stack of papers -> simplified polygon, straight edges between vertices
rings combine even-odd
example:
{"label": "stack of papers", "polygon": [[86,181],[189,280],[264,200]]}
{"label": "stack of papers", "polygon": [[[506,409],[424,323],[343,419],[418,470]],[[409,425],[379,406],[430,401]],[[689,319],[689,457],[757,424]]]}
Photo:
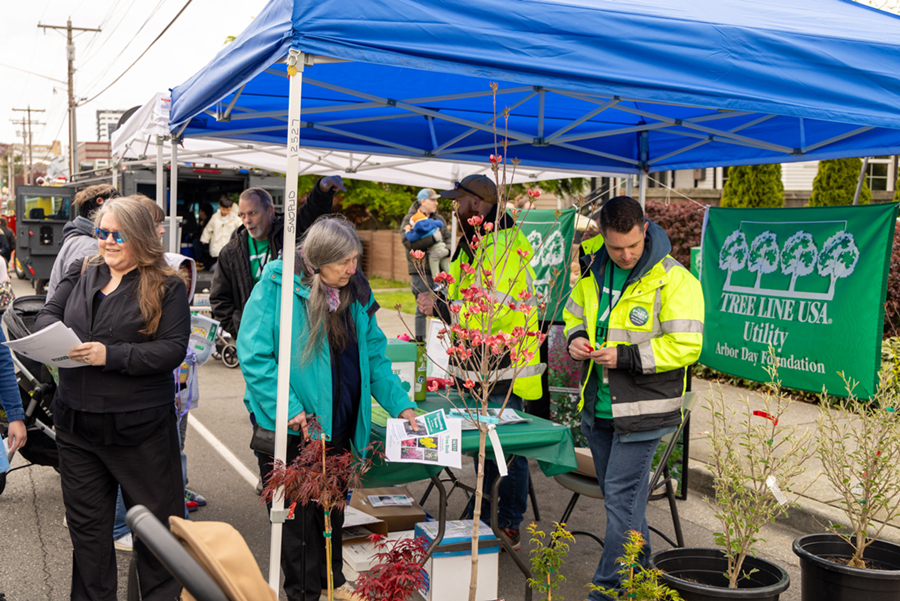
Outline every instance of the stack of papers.
{"label": "stack of papers", "polygon": [[3,343],[13,351],[26,357],[44,364],[61,368],[72,368],[87,367],[86,363],[69,359],[68,354],[74,346],[81,344],[80,340],[73,330],[61,322],[57,322],[41,330],[24,338]]}

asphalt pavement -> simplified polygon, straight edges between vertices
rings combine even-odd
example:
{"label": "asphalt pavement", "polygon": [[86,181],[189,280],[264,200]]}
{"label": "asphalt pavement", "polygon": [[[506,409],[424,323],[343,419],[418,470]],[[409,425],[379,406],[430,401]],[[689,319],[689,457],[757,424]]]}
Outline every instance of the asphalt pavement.
{"label": "asphalt pavement", "polygon": [[[224,521],[233,525],[244,537],[265,576],[268,570],[269,528],[266,511],[255,491],[256,461],[248,446],[251,429],[242,401],[244,385],[239,369],[230,369],[213,359],[200,369],[200,406],[191,412],[186,442],[189,488],[207,497],[210,504],[191,514],[191,519]],[[9,473],[6,489],[0,496],[0,593],[6,594],[6,601],[55,601],[67,598],[71,571],[71,545],[63,519],[64,512],[58,474],[50,467],[31,466]],[[578,536],[563,570],[567,581],[559,593],[568,601],[584,600],[601,551],[596,541]],[[788,523],[767,527],[758,549],[761,556],[781,564],[789,573],[794,584],[781,598],[786,601],[800,600],[798,562],[790,549],[791,541],[802,532]],[[690,489],[687,500],[677,502],[688,546],[713,546],[713,533],[718,527],[702,493]],[[531,470],[540,512],[540,528],[549,531],[562,514],[571,495],[551,478],[545,477],[533,460]],[[567,525],[570,530],[586,530],[603,535],[604,513],[601,501],[582,497]],[[512,600],[524,599],[526,581],[509,556],[500,555],[499,596]],[[648,510],[649,522],[674,537],[668,504],[655,501]],[[405,330],[393,311],[384,308],[377,314],[386,332],[393,337]],[[119,568],[119,597],[124,600],[129,553],[116,552]],[[458,489],[449,498],[449,516],[460,515],[466,498]],[[465,481],[475,482],[471,461],[466,460],[457,475]],[[438,495],[432,494],[423,507],[436,516]],[[417,482],[408,486],[417,498],[423,493],[428,482]],[[655,551],[669,546],[654,534],[650,540]],[[18,295],[31,293],[24,282],[13,281]],[[534,519],[534,509],[530,505],[522,527]],[[528,542],[518,554],[528,562]],[[15,458],[13,468],[26,464],[20,457]],[[692,478],[692,482],[702,483],[701,478]]]}

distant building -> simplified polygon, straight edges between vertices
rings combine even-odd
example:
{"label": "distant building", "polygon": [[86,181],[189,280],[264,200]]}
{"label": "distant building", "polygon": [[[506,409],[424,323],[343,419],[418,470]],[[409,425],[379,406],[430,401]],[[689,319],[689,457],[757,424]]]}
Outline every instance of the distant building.
{"label": "distant building", "polygon": [[82,142],[78,143],[77,152],[77,162],[79,166],[79,171],[88,171],[108,167],[110,162],[110,143],[108,142]]}
{"label": "distant building", "polygon": [[101,142],[110,142],[112,133],[117,127],[119,120],[126,111],[122,110],[97,110],[97,140]]}

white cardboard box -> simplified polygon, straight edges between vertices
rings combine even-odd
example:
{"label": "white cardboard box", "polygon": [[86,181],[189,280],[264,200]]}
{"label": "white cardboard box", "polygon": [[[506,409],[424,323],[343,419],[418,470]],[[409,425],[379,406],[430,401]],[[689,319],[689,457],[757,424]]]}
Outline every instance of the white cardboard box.
{"label": "white cardboard box", "polygon": [[[349,567],[357,572],[362,572],[367,571],[378,563],[375,557],[375,550],[374,543],[366,542],[361,543],[343,545],[342,550],[343,562]],[[401,531],[393,532],[386,536],[387,542],[414,537],[414,530]]]}
{"label": "white cardboard box", "polygon": [[[468,598],[471,564],[471,551],[442,552],[439,545],[433,555],[425,564],[427,582],[424,589],[418,591],[426,601],[457,601]],[[475,601],[487,601],[496,600],[498,596],[499,564],[499,547],[495,546],[479,550],[479,564],[476,594]],[[447,521],[442,544],[465,542],[471,542],[472,520]],[[427,522],[416,525],[415,536],[426,536],[431,542],[437,534],[438,522]],[[479,540],[497,540],[488,525],[480,523]]]}

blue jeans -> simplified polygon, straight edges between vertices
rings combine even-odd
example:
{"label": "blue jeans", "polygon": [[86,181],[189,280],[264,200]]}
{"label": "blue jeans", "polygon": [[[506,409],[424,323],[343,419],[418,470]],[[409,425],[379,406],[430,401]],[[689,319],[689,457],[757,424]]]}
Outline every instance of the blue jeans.
{"label": "blue jeans", "polygon": [[[529,467],[527,457],[514,456],[508,468],[508,474],[501,482],[499,486],[498,515],[498,528],[518,530],[527,507],[529,484]],[[490,524],[491,516],[490,493],[494,482],[499,474],[496,463],[492,460],[486,458],[485,466],[481,521]],[[507,408],[523,411],[523,402],[520,396],[511,393]],[[470,498],[466,511],[466,515],[469,519],[473,518],[475,495]],[[505,399],[506,394],[499,394],[488,397],[491,403],[502,404]],[[488,456],[493,456],[493,451],[488,451]],[[475,458],[475,464],[477,472],[477,458]]]}
{"label": "blue jeans", "polygon": [[[652,460],[660,439],[624,443],[614,431],[613,420],[595,418],[593,428],[582,421],[582,431],[588,440],[597,474],[598,482],[603,492],[607,519],[602,556],[592,581],[594,585],[614,589],[620,586],[619,567],[616,560],[623,556],[626,531],[633,530],[641,532],[646,543],[643,549],[642,562],[646,568],[646,559],[651,553],[646,510],[649,491],[649,477]],[[593,591],[589,597],[589,601],[599,601],[608,597]]]}

